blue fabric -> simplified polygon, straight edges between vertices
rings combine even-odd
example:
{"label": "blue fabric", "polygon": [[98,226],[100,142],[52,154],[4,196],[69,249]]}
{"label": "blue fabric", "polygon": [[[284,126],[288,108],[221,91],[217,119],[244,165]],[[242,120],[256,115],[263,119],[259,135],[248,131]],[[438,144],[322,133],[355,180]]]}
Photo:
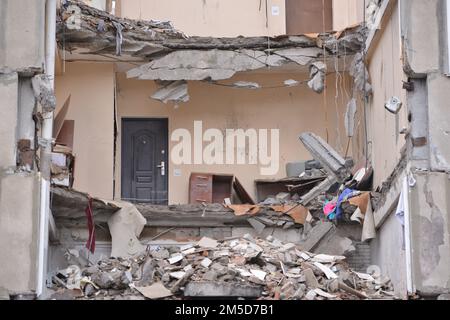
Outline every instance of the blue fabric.
{"label": "blue fabric", "polygon": [[350,196],[353,194],[355,190],[347,189],[345,189],[340,195],[338,199],[337,205],[336,214],[335,218],[338,219],[342,217],[343,211],[341,207],[342,202],[344,202],[348,200],[349,196]]}

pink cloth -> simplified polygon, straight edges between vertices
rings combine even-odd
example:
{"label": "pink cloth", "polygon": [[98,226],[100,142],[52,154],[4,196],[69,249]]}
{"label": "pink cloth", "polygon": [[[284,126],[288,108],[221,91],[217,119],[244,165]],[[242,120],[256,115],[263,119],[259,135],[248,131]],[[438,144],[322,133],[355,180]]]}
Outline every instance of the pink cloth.
{"label": "pink cloth", "polygon": [[331,202],[327,203],[324,207],[324,213],[327,217],[328,216],[332,213],[335,212],[337,204],[333,202]]}

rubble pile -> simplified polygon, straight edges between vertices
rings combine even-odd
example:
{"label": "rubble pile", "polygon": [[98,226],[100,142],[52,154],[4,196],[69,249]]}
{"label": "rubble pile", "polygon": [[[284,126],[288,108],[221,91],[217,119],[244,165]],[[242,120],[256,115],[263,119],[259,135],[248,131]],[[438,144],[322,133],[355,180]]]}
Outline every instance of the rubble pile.
{"label": "rubble pile", "polygon": [[302,251],[295,244],[282,242],[270,236],[265,239],[254,238],[247,234],[242,237],[219,241],[204,237],[198,243],[171,247],[148,246],[146,251],[127,259],[121,258],[109,258],[100,261],[95,265],[84,268],[73,266],[59,272],[53,279],[53,283],[60,288],[59,293],[66,291],[78,292],[74,299],[118,300],[122,299],[176,299],[218,297],[270,300],[346,300],[373,299],[395,299],[390,281],[376,272],[369,274],[358,273],[349,269],[345,261],[345,257],[311,253]]}

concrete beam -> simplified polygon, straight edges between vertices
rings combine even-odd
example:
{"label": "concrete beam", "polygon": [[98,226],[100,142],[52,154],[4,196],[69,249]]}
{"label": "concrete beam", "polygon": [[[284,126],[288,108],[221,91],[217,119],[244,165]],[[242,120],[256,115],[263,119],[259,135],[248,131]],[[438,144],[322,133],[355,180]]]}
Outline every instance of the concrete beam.
{"label": "concrete beam", "polygon": [[341,156],[330,146],[320,137],[312,133],[303,133],[300,137],[300,139],[306,148],[313,156],[316,160],[320,162],[329,173],[333,175],[337,178],[338,182],[343,183],[350,175],[345,159]]}
{"label": "concrete beam", "polygon": [[0,174],[0,257],[3,262],[0,271],[0,287],[4,287],[13,293],[25,293],[33,291],[36,287],[37,261],[37,254],[38,216],[40,187],[39,182],[39,175],[22,173],[24,174]]}

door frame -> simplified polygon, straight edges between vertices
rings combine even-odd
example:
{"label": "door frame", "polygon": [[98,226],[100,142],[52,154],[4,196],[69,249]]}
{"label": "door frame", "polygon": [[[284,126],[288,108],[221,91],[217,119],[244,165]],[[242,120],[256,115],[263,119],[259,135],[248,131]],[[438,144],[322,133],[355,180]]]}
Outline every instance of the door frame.
{"label": "door frame", "polygon": [[169,125],[169,117],[125,117],[120,117],[120,167],[119,165],[120,171],[119,175],[120,179],[120,191],[119,189],[120,198],[122,201],[123,191],[123,177],[124,171],[123,173],[124,154],[123,150],[124,150],[123,146],[124,140],[124,122],[129,121],[148,121],[155,120],[164,121],[167,126],[167,131],[165,134],[167,141],[167,149],[166,151],[167,157],[166,166],[165,164],[166,174],[167,198],[167,203],[169,203],[169,176],[170,156]]}

